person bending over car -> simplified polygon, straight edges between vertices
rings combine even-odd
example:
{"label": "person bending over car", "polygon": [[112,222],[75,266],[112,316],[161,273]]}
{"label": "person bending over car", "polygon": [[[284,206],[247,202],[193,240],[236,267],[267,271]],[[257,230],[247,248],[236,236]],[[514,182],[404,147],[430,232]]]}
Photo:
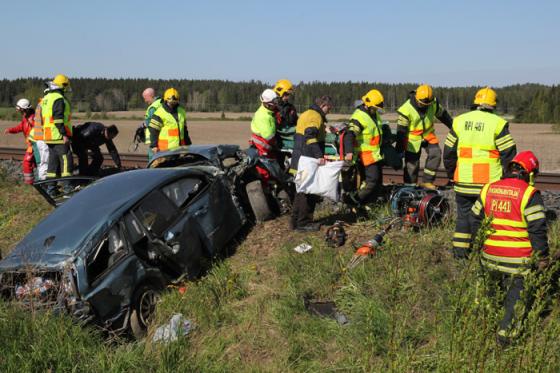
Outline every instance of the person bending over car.
{"label": "person bending over car", "polygon": [[[98,176],[102,164],[104,159],[100,149],[100,145],[105,145],[113,160],[117,168],[121,169],[121,161],[117,150],[112,140],[118,135],[118,128],[114,125],[106,126],[101,123],[93,122],[87,122],[83,124],[76,126],[74,130],[72,146],[74,153],[78,156],[79,164],[79,174],[83,176]],[[89,165],[88,158],[88,150],[92,155],[92,161]]]}

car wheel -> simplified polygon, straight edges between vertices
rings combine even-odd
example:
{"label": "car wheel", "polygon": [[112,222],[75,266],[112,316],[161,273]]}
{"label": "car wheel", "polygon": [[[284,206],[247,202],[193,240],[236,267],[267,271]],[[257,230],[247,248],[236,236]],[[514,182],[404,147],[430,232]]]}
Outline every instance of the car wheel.
{"label": "car wheel", "polygon": [[254,215],[257,222],[262,222],[267,220],[271,218],[272,214],[265,194],[260,180],[256,180],[251,182],[246,185],[246,190],[249,202]]}
{"label": "car wheel", "polygon": [[142,285],[136,290],[132,303],[132,311],[130,317],[130,328],[133,336],[137,339],[140,339],[146,336],[147,327],[151,321],[154,314],[156,305],[160,297],[160,290],[151,285]]}

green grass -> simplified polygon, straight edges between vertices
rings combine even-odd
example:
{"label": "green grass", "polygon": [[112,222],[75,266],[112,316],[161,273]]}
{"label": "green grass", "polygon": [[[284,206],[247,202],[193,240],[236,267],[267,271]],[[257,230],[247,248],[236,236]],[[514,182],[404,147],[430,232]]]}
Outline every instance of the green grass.
{"label": "green grass", "polygon": [[[140,343],[108,338],[93,328],[74,325],[68,318],[42,312],[30,313],[0,302],[0,371],[153,372],[241,372],[390,371],[428,371],[449,372],[464,371],[519,372],[534,371],[552,372],[560,370],[560,305],[545,293],[537,293],[536,311],[529,314],[522,337],[510,347],[502,349],[495,344],[495,328],[502,307],[495,301],[481,296],[486,285],[476,260],[459,264],[445,251],[450,245],[452,224],[420,233],[400,231],[390,233],[384,246],[375,256],[349,272],[345,267],[353,252],[350,243],[339,249],[326,248],[321,234],[292,234],[287,228],[287,218],[256,226],[231,257],[220,262],[202,279],[188,283],[184,295],[172,289],[164,297],[157,310],[155,325],[165,322],[175,313],[181,312],[196,325],[188,336],[168,344],[154,344],[148,339]],[[334,301],[351,322],[343,327],[333,320],[312,315],[305,310],[303,298],[307,297]],[[1,183],[0,193],[20,196],[10,216],[44,215],[49,209],[31,211],[23,208],[34,193],[28,188],[13,190],[10,184]],[[379,228],[374,221],[365,220],[348,227],[350,239],[359,242],[372,236]],[[310,252],[300,255],[291,249],[304,240],[314,246]],[[14,236],[2,225],[1,242],[15,242],[22,234]],[[559,225],[551,226],[552,250],[558,250]],[[542,291],[544,284],[541,278],[533,278],[531,286]]]}

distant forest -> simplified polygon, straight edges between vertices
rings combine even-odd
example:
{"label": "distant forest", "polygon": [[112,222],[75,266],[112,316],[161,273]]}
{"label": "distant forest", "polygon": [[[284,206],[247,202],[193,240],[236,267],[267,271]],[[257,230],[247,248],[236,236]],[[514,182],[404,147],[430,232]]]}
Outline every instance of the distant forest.
{"label": "distant forest", "polygon": [[[144,88],[153,86],[160,95],[167,87],[176,87],[182,96],[181,100],[189,111],[214,112],[218,111],[237,112],[253,112],[258,106],[258,96],[268,85],[260,81],[237,82],[218,80],[173,80],[74,78],[71,81],[72,90],[70,97],[74,110],[82,112],[97,112],[124,111],[144,108],[141,93]],[[411,90],[415,89],[418,84],[396,84],[357,82],[302,82],[296,85],[295,103],[300,111],[306,110],[316,96],[329,95],[334,98],[336,106],[335,111],[341,113],[350,113],[353,109],[353,103],[374,86],[384,94],[386,109],[391,112],[403,103]],[[498,88],[498,112],[516,117],[515,121],[521,122],[560,123],[560,86],[549,86],[537,84],[523,84]],[[5,107],[13,106],[18,98],[26,97],[35,102],[42,96],[45,79],[35,78],[0,80],[0,106]],[[435,94],[443,105],[454,113],[466,111],[470,108],[475,92],[479,87],[434,87]]]}

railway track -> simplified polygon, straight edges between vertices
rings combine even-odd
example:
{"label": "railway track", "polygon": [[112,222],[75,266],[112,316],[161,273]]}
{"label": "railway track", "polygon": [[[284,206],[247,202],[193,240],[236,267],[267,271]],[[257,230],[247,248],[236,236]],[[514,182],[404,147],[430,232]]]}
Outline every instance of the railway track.
{"label": "railway track", "polygon": [[[554,173],[547,173],[545,172],[538,175],[536,185],[541,190],[560,190],[560,174]],[[143,154],[124,153],[120,154],[122,165],[128,168],[142,168],[147,166],[147,156]],[[5,147],[0,147],[0,160],[14,160],[18,161],[22,159],[25,151],[24,149]],[[384,168],[384,183],[402,183],[403,170],[396,171],[390,168]],[[435,185],[443,185],[447,184],[448,180],[445,170],[437,170]],[[111,164],[112,160],[109,154],[104,154],[104,159],[108,162],[105,164]]]}

